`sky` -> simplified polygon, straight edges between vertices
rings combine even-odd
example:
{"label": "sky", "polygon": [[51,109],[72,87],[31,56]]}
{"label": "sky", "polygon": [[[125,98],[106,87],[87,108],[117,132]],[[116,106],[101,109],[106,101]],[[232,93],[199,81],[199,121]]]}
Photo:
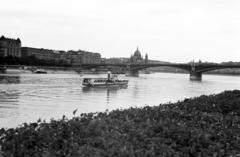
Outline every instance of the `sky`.
{"label": "sky", "polygon": [[37,0],[8,0],[1,2],[0,9],[0,35],[12,38],[20,38],[23,46],[61,50],[76,50],[80,49],[92,52],[97,52],[101,53],[102,57],[130,57],[138,46],[142,55],[148,54],[150,59],[181,63],[197,60],[212,62],[240,61],[240,0]]}

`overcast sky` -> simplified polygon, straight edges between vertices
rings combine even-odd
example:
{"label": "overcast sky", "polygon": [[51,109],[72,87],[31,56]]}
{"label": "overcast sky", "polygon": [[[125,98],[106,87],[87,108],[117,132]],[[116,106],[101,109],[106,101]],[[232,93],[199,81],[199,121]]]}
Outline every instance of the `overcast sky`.
{"label": "overcast sky", "polygon": [[240,0],[37,0],[9,0],[1,2],[0,9],[0,33],[8,37],[15,38],[19,37],[22,41],[22,45],[25,46],[60,50],[79,49],[101,53],[102,57],[128,57],[135,51],[138,45],[142,54],[148,53],[150,59],[174,62],[187,62],[193,60],[212,61],[216,62],[229,61],[240,61]]}

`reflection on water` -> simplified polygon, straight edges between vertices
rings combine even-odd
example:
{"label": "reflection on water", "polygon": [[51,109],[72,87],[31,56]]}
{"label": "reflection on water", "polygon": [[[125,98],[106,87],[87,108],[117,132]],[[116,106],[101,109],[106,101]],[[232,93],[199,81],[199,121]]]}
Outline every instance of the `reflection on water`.
{"label": "reflection on water", "polygon": [[16,103],[18,99],[20,94],[18,90],[8,90],[4,91],[0,91],[0,99],[1,101],[0,106],[5,105],[7,105],[16,104]]}
{"label": "reflection on water", "polygon": [[13,120],[11,121],[15,121],[15,119],[19,117],[19,112],[18,108],[19,98],[20,92],[18,90],[14,90],[10,89],[9,90],[3,91],[1,89],[0,94],[0,124],[3,126],[8,126],[8,122],[6,122],[6,118]]}
{"label": "reflection on water", "polygon": [[6,75],[0,75],[0,84],[15,83],[20,83],[20,76],[18,75],[10,75],[4,74]]}
{"label": "reflection on water", "polygon": [[[195,82],[189,81],[189,75],[185,74],[158,73],[150,74],[142,74],[138,77],[127,77],[129,79],[129,83],[127,87],[94,88],[84,87],[82,85],[82,81],[83,77],[105,77],[105,75],[86,75],[82,76],[78,74],[71,74],[66,74],[17,74],[0,74],[0,127],[13,127],[25,122],[29,122],[36,121],[40,118],[48,120],[52,118],[58,119],[65,115],[71,117],[74,110],[78,109],[77,114],[88,112],[93,112],[133,107],[141,107],[145,105],[157,105],[171,101],[172,102],[184,99],[184,98],[198,96],[204,94],[218,93],[224,90],[240,89],[240,77],[208,75],[203,75],[203,81],[199,82]],[[125,75],[119,75],[120,78],[126,79]]]}
{"label": "reflection on water", "polygon": [[118,93],[116,92],[121,89],[125,89],[129,86],[110,86],[108,87],[82,87],[82,91],[85,93],[89,93],[93,94],[104,93],[105,91],[106,95],[106,102],[108,106],[110,102],[110,96]]}
{"label": "reflection on water", "polygon": [[[3,104],[6,107],[11,107],[13,105],[17,104],[20,93],[20,91],[16,88],[11,88],[11,86],[9,86],[9,88],[1,89],[0,92],[0,107],[3,107]],[[8,86],[5,85],[18,84],[20,83],[20,75],[18,75],[0,74],[0,84],[1,84],[6,87]]]}

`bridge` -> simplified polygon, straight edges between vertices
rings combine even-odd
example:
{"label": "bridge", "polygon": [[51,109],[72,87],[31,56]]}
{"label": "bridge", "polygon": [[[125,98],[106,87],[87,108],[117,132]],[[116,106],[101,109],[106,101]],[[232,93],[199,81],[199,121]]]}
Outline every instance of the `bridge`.
{"label": "bridge", "polygon": [[132,76],[138,75],[139,71],[147,68],[154,67],[172,67],[182,69],[188,71],[190,74],[190,80],[202,80],[202,73],[209,71],[220,69],[235,68],[240,68],[240,65],[232,65],[214,64],[210,64],[200,63],[194,64],[196,63],[186,64],[180,64],[167,63],[163,64],[84,64],[80,65],[80,67],[86,69],[90,69],[100,67],[104,67],[115,66],[128,68],[127,69],[130,75],[134,75]]}
{"label": "bridge", "polygon": [[[156,64],[133,64],[129,63],[115,64],[110,64],[100,63],[98,64],[83,64],[75,66],[67,67],[51,67],[37,66],[33,66],[36,67],[40,68],[57,69],[70,69],[75,70],[88,69],[92,69],[102,67],[108,68],[111,67],[121,67],[126,69],[130,75],[135,76],[139,74],[139,71],[145,69],[153,67],[172,67],[182,69],[188,71],[190,74],[190,80],[202,80],[202,73],[209,71],[220,69],[235,68],[240,68],[240,65],[233,65],[213,64],[209,64],[201,63],[203,64],[197,63],[198,64],[193,63],[189,64],[176,64],[172,63]],[[22,65],[0,65],[0,72],[7,68],[18,68],[24,66]]]}

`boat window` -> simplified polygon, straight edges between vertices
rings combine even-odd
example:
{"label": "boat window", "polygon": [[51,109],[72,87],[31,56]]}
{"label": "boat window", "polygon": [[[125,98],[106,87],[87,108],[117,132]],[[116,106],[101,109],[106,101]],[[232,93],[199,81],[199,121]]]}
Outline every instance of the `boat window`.
{"label": "boat window", "polygon": [[98,83],[96,82],[98,82],[102,83],[100,82],[105,82],[107,80],[98,79],[100,80],[94,80],[94,82]]}

